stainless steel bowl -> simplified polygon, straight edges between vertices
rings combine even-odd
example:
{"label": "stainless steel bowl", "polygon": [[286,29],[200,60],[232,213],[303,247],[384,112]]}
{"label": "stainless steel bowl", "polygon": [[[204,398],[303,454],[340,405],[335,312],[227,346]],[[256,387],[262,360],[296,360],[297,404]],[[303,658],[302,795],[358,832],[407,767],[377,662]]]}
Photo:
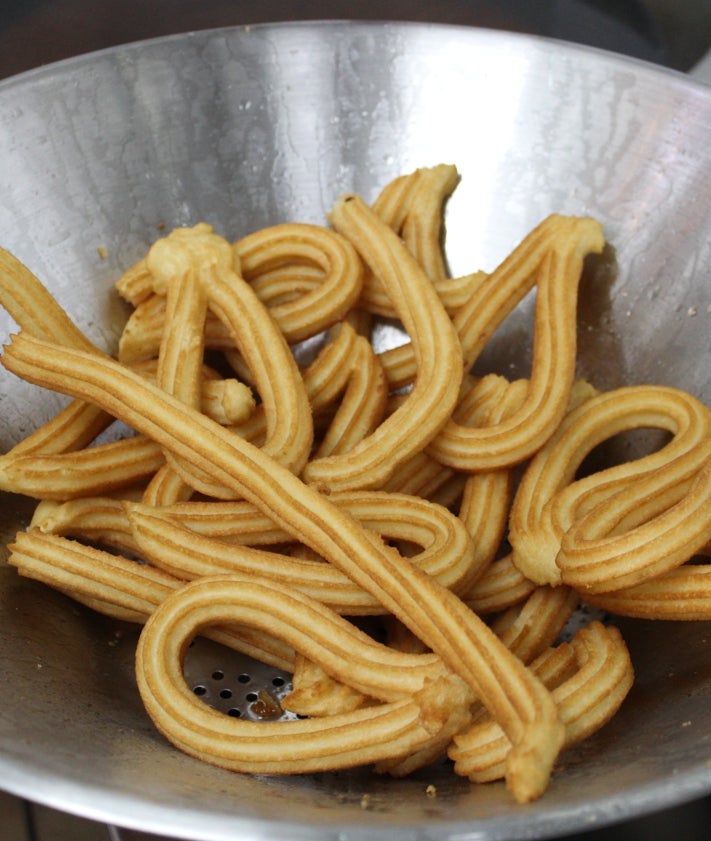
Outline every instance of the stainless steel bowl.
{"label": "stainless steel bowl", "polygon": [[[445,161],[459,165],[463,180],[448,208],[448,251],[453,272],[492,267],[549,211],[593,215],[602,220],[613,249],[586,284],[580,313],[581,371],[601,387],[648,381],[682,385],[711,403],[711,286],[707,281],[711,258],[711,94],[709,88],[633,60],[540,39],[457,27],[342,23],[280,25],[210,31],[135,44],[41,68],[0,84],[0,242],[36,271],[95,342],[111,348],[125,311],[108,293],[114,280],[165,228],[206,220],[230,238],[281,220],[321,221],[337,195],[351,189],[370,199],[389,178],[415,167]],[[177,837],[208,839],[465,839],[539,838],[588,829],[685,801],[711,791],[711,629],[708,624],[621,622],[639,675],[634,689],[615,721],[583,745],[566,753],[544,799],[525,807],[515,806],[502,786],[473,787],[440,766],[399,782],[363,771],[281,779],[230,774],[184,757],[158,736],[142,710],[131,670],[135,631],[118,627],[42,587],[20,579],[4,563],[0,568],[0,785],[17,794],[102,821]],[[58,401],[1,374],[0,445],[5,449],[54,410]],[[523,370],[527,343],[524,311],[494,343],[489,363]],[[3,545],[30,516],[32,503],[6,495],[0,498]],[[0,335],[7,336],[14,326],[1,315]],[[438,796],[424,793],[433,782]]]}

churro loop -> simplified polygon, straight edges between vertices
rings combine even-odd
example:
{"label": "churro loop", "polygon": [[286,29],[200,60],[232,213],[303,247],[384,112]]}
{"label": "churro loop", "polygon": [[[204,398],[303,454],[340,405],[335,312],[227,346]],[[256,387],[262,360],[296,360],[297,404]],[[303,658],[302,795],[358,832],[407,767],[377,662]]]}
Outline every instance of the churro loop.
{"label": "churro loop", "polygon": [[319,487],[337,489],[376,487],[384,482],[398,466],[429,442],[445,421],[455,404],[463,374],[461,351],[451,323],[429,281],[399,238],[357,196],[349,195],[337,202],[330,216],[332,224],[352,241],[369,269],[380,278],[395,303],[399,316],[410,336],[417,359],[417,380],[406,402],[380,424],[378,428],[347,453],[311,461],[302,473],[306,481]]}
{"label": "churro loop", "polygon": [[[642,503],[638,483],[644,476],[654,476],[655,493],[663,486],[665,472],[687,464],[692,474],[698,467],[698,447],[710,434],[711,415],[706,407],[686,392],[669,387],[643,385],[623,387],[591,397],[567,415],[558,429],[527,466],[516,493],[511,511],[509,539],[513,548],[514,562],[528,578],[539,584],[556,584],[562,580],[560,569],[556,562],[563,534],[584,511],[624,487],[636,496],[638,506]],[[656,452],[573,481],[578,468],[595,446],[621,432],[640,428],[656,428],[670,432],[673,438]]]}
{"label": "churro loop", "polygon": [[[597,621],[578,631],[570,644],[564,643],[551,653],[545,652],[531,666],[551,689],[566,727],[565,748],[582,741],[607,723],[618,710],[628,693],[633,681],[633,667],[626,646],[618,629],[613,626],[605,626]],[[468,730],[454,735],[449,755],[455,763],[455,771],[475,782],[488,782],[502,778],[507,747],[505,738],[495,722],[489,720],[474,725]],[[571,664],[570,653],[575,659],[575,671],[570,675]]]}
{"label": "churro loop", "polygon": [[262,273],[294,265],[298,271],[300,265],[314,266],[322,272],[323,280],[317,287],[294,299],[268,306],[270,313],[289,343],[294,343],[318,334],[342,319],[360,297],[363,280],[363,266],[354,248],[346,238],[322,226],[297,223],[286,223],[259,230],[240,239],[232,246],[241,266],[241,273],[247,282],[256,282]]}
{"label": "churro loop", "polygon": [[[567,410],[575,375],[577,337],[576,322],[577,291],[584,257],[589,253],[600,252],[605,244],[601,227],[595,220],[559,217],[551,235],[551,241],[539,265],[535,276],[537,291],[534,318],[534,340],[530,376],[525,397],[518,409],[496,423],[482,427],[466,426],[451,418],[429,446],[429,453],[444,463],[462,470],[488,470],[511,466],[522,462],[535,453],[555,430]],[[500,322],[507,310],[503,309],[487,323],[487,331]],[[463,342],[467,362],[472,361],[476,351]],[[517,302],[517,295],[513,295],[508,304]],[[526,289],[528,284],[522,283],[520,289]]]}
{"label": "churro loop", "polygon": [[[273,551],[266,551],[226,542],[193,532],[174,517],[166,516],[163,508],[127,503],[126,508],[139,554],[155,566],[181,579],[190,580],[203,576],[230,573],[259,576],[289,586],[318,599],[335,611],[349,615],[377,615],[385,612],[381,603],[332,566],[319,560],[305,560]],[[332,501],[374,532],[388,538],[418,544],[422,550],[410,559],[443,585],[457,591],[459,583],[468,573],[474,548],[461,522],[445,509],[418,498],[374,492],[333,494]]]}
{"label": "churro loop", "polygon": [[656,475],[642,477],[635,485],[635,494],[626,488],[601,502],[575,522],[563,535],[556,563],[560,568],[563,582],[583,592],[607,592],[640,584],[683,564],[704,548],[711,539],[711,437],[698,450],[699,469],[689,487],[687,481],[688,469],[683,471],[680,485],[674,484],[674,478],[665,476],[663,481]]}
{"label": "churro loop", "polygon": [[223,428],[109,359],[49,344],[20,334],[6,347],[2,364],[31,382],[91,400],[184,459],[190,459],[217,481],[232,487],[371,593],[427,643],[453,673],[458,674],[501,723],[513,746],[507,758],[507,783],[518,801],[529,801],[543,794],[564,735],[550,693],[475,615],[471,613],[459,599],[399,555],[374,542],[354,520],[259,449],[229,435]]}
{"label": "churro loop", "polygon": [[[162,603],[145,625],[137,646],[136,669],[139,690],[150,717],[168,740],[190,755],[231,770],[254,773],[305,773],[368,764],[411,750],[428,741],[455,716],[460,726],[469,718],[466,708],[467,691],[460,682],[446,675],[427,681],[422,688],[406,699],[365,706],[346,714],[286,722],[249,722],[226,716],[201,703],[184,683],[182,662],[189,640],[208,625],[227,622],[260,626],[266,623],[309,650],[316,648],[311,636],[312,627],[304,629],[295,626],[312,606],[301,601],[297,606],[284,590],[254,582],[221,577],[193,582]],[[267,607],[258,613],[252,607],[262,601]],[[286,613],[281,597],[287,597]],[[342,663],[349,656],[347,651],[342,654]]]}

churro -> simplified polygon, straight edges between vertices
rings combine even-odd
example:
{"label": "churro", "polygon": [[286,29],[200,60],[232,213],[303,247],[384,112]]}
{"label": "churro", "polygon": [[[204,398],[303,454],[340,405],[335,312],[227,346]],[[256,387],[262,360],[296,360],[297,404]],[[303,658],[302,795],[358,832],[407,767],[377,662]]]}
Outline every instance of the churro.
{"label": "churro", "polygon": [[149,435],[179,458],[189,459],[210,477],[242,494],[377,598],[440,655],[447,666],[467,683],[502,725],[513,745],[508,758],[507,782],[517,800],[528,801],[543,794],[564,734],[551,697],[539,681],[457,597],[397,554],[373,542],[359,524],[259,449],[228,434],[222,427],[111,360],[98,355],[55,346],[29,336],[18,335],[6,348],[2,363],[9,369],[32,382],[95,402],[137,430]]}
{"label": "churro", "polygon": [[[157,567],[185,580],[228,572],[256,575],[285,584],[319,599],[334,610],[349,615],[381,614],[384,609],[380,602],[331,565],[318,561],[298,559],[275,551],[266,551],[223,541],[192,531],[173,517],[166,517],[159,508],[127,503],[126,509],[140,555]],[[455,591],[468,573],[474,548],[461,522],[445,509],[414,497],[373,492],[335,494],[330,500],[354,517],[366,527],[388,538],[419,544],[423,550],[409,558],[443,585]]]}
{"label": "churro", "polygon": [[[575,317],[578,285],[585,255],[602,250],[604,243],[601,227],[595,220],[561,218],[547,219],[551,228],[548,245],[533,276],[537,286],[534,320],[534,342],[530,376],[525,396],[518,409],[496,423],[480,427],[465,426],[450,419],[429,446],[430,453],[445,464],[467,470],[497,469],[521,463],[534,454],[553,433],[567,410],[575,375],[577,334]],[[467,366],[472,364],[481,345],[480,327],[473,342],[466,333],[479,323],[478,317],[470,324],[457,322],[458,313],[454,321],[461,339]],[[498,324],[528,286],[526,273],[521,273],[518,287],[511,290],[509,299],[495,316],[487,316],[486,331]],[[499,288],[489,297],[498,298]]]}
{"label": "churro", "polygon": [[[705,557],[711,542],[711,411],[686,392],[662,386],[633,386],[604,394],[575,378],[577,298],[585,257],[604,248],[602,227],[595,219],[550,215],[531,231],[493,271],[451,277],[444,248],[444,207],[459,178],[456,168],[446,164],[416,170],[387,184],[370,207],[356,194],[342,195],[330,213],[331,228],[288,222],[228,242],[204,222],[163,236],[115,284],[132,309],[113,359],[89,342],[31,271],[0,249],[0,300],[21,328],[4,350],[3,366],[29,382],[74,398],[63,410],[0,458],[0,488],[40,499],[31,523],[10,545],[10,562],[21,575],[43,582],[94,611],[141,626],[135,670],[142,699],[159,732],[186,753],[231,770],[262,773],[305,773],[369,764],[382,773],[401,776],[448,754],[456,772],[480,783],[502,778],[521,804],[542,796],[561,750],[600,729],[620,707],[634,679],[629,655],[618,629],[593,622],[562,644],[559,639],[581,602],[621,615],[670,620],[711,619],[711,577]],[[293,674],[294,685],[282,705],[300,720],[252,723],[217,713],[197,698],[182,678],[186,645],[200,634]],[[497,328],[534,288],[533,355],[526,380],[471,370]],[[593,447],[620,432],[639,427],[661,429],[670,439],[651,454],[583,476],[577,474]],[[396,320],[408,339],[394,350],[379,349],[373,316]],[[129,428],[120,441],[96,441],[115,419]],[[377,638],[356,626],[377,615]]]}
{"label": "churro", "polygon": [[[311,609],[322,611],[318,603],[294,602],[294,595],[276,587],[222,576],[193,582],[163,602],[148,620],[141,635],[136,654],[136,673],[141,697],[158,730],[182,750],[205,761],[233,770],[255,773],[305,773],[368,764],[413,750],[428,741],[455,716],[459,727],[468,719],[466,687],[454,678],[446,675],[427,680],[422,688],[403,699],[360,707],[349,713],[285,722],[250,722],[224,716],[199,701],[184,683],[182,661],[188,641],[207,625],[232,623],[262,625],[266,623],[289,639],[295,637],[309,649],[314,648],[313,625],[301,630],[294,624]],[[339,672],[350,653],[346,650],[338,659]],[[257,612],[252,607],[264,601],[266,609]],[[284,612],[280,598],[288,599],[288,609]]]}
{"label": "churro", "polygon": [[233,246],[243,278],[252,284],[266,271],[302,264],[316,267],[322,274],[322,282],[298,297],[290,296],[290,300],[269,306],[270,314],[289,343],[294,343],[318,334],[340,321],[355,304],[360,296],[363,280],[363,266],[352,244],[338,233],[322,226],[288,223],[259,230],[236,241]]}
{"label": "churro", "polygon": [[[552,655],[546,652],[531,667],[543,678],[555,697],[566,728],[565,747],[569,747],[592,734],[612,718],[629,691],[634,675],[628,651],[617,627],[592,622],[588,627],[578,630],[570,646],[565,642]],[[477,722],[467,731],[455,734],[449,756],[455,763],[455,770],[475,782],[489,782],[502,777],[507,749],[506,739],[494,721]],[[575,671],[570,675],[573,655],[575,662]]]}
{"label": "churro", "polygon": [[[569,413],[546,445],[537,453],[525,470],[511,509],[509,539],[513,547],[515,563],[527,577],[539,584],[561,582],[562,576],[557,561],[563,535],[572,525],[576,517],[596,504],[624,487],[637,498],[634,507],[641,505],[640,480],[650,475],[655,495],[662,487],[666,473],[687,463],[692,471],[698,468],[699,447],[709,436],[711,415],[706,407],[690,395],[675,388],[640,385],[620,388],[593,396]],[[625,430],[652,427],[672,433],[672,439],[656,452],[573,481],[586,455],[601,442]]]}
{"label": "churro", "polygon": [[410,336],[417,359],[417,380],[406,402],[349,452],[340,455],[313,460],[306,466],[303,475],[307,482],[332,489],[375,487],[393,474],[397,466],[428,443],[446,420],[455,405],[463,373],[461,350],[451,322],[425,274],[401,241],[356,195],[341,197],[329,216],[334,226],[352,241],[369,269],[378,276],[396,305],[398,314]]}
{"label": "churro", "polygon": [[162,450],[154,441],[144,436],[138,435],[66,453],[52,454],[9,455],[0,457],[0,489],[40,499],[64,499],[81,496],[93,496],[132,486],[155,473],[165,462]]}

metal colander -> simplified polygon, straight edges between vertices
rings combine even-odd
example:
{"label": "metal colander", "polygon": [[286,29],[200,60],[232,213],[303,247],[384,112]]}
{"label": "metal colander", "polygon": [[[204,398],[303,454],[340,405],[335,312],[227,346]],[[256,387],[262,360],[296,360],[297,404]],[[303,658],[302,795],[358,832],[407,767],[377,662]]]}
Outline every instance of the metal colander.
{"label": "metal colander", "polygon": [[[706,87],[639,62],[542,39],[447,26],[335,22],[205,31],[135,44],[45,67],[0,84],[0,241],[42,278],[94,342],[111,349],[126,312],[109,290],[118,274],[140,257],[164,229],[206,221],[230,238],[285,219],[320,222],[339,193],[355,190],[371,200],[384,182],[413,168],[445,161],[457,164],[463,179],[448,207],[447,249],[453,274],[492,267],[549,212],[595,215],[603,221],[611,247],[584,287],[580,309],[580,373],[603,389],[637,381],[680,385],[711,402],[711,288],[707,282],[711,253],[711,95]],[[525,807],[515,806],[502,785],[472,786],[441,763],[400,781],[376,776],[369,769],[287,778],[232,774],[185,757],[158,735],[142,708],[132,671],[137,629],[107,620],[0,565],[0,784],[14,793],[100,821],[174,837],[219,841],[230,839],[479,839],[542,838],[599,826],[690,799],[711,790],[711,631],[707,623],[620,622],[637,671],[636,685],[616,719],[590,740],[564,754],[545,797]],[[189,656],[185,674],[192,688],[227,714],[258,717],[287,690],[289,677],[199,643]],[[60,401],[1,373],[0,447],[7,448],[54,412]],[[485,360],[512,376],[526,372],[530,302],[526,302],[494,338]],[[30,519],[31,501],[0,495],[0,531],[4,545]],[[15,329],[0,313],[1,336]]]}

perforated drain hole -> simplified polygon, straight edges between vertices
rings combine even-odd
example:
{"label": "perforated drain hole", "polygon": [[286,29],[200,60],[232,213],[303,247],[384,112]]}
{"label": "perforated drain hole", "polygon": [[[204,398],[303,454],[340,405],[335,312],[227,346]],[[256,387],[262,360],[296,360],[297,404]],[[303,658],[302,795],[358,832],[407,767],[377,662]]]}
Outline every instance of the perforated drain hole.
{"label": "perforated drain hole", "polygon": [[196,696],[213,708],[235,718],[256,721],[294,720],[297,716],[281,709],[281,701],[291,690],[291,674],[266,665],[224,647],[199,638],[190,647],[184,664],[184,675],[187,683]]}

